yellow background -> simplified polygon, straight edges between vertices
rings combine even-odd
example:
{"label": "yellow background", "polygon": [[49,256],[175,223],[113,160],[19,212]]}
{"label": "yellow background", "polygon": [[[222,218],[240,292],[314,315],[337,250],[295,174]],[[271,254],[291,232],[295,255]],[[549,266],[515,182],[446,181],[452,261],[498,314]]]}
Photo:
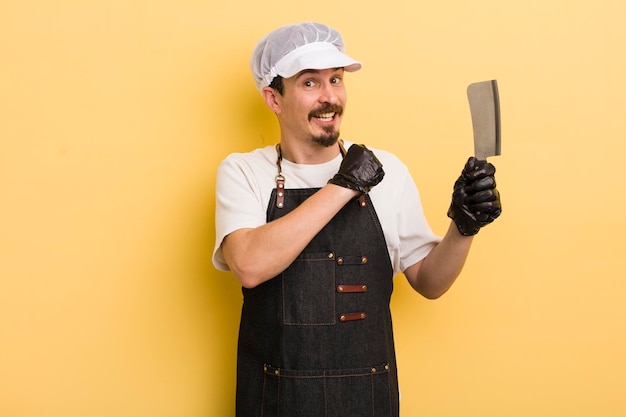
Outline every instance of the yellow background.
{"label": "yellow background", "polygon": [[473,148],[465,88],[471,82],[497,78],[501,90],[503,155],[493,159],[504,206],[502,218],[479,233],[464,273],[446,296],[430,302],[411,292],[403,277],[396,280],[393,306],[404,416],[460,417],[591,416],[614,417],[626,415],[626,266],[623,241],[626,230],[624,164],[626,129],[626,3],[621,0],[568,1],[562,0],[421,2],[412,0],[323,2],[203,0],[1,0],[0,5],[0,415],[10,417],[192,417],[233,415],[236,343],[241,295],[233,275],[216,272],[209,261],[213,245],[214,185],[216,166],[229,153],[276,142],[277,124],[255,90],[247,65],[256,39],[278,25],[305,20],[319,20],[341,29],[349,53],[364,63],[362,71],[346,76],[350,100],[342,131],[344,138],[391,150],[401,156],[416,177],[433,230],[444,234],[452,185]]}

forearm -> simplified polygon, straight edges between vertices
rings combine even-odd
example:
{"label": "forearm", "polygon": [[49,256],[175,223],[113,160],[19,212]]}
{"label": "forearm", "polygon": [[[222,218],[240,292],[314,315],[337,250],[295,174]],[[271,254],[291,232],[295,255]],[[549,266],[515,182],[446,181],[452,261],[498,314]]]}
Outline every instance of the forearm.
{"label": "forearm", "polygon": [[501,213],[501,205],[499,193],[496,188],[495,173],[495,167],[490,163],[478,160],[474,157],[470,157],[454,186],[451,205],[447,214],[452,220],[445,236],[426,258],[405,270],[405,274],[414,289],[425,297],[432,299],[440,297],[450,288],[460,273],[466,261],[474,236],[481,228],[494,221]]}
{"label": "forearm", "polygon": [[328,184],[306,200],[299,206],[288,214],[278,219],[256,228],[239,230],[232,233],[225,238],[222,244],[222,252],[229,266],[244,287],[252,288],[272,278],[277,275],[288,267],[322,228],[339,212],[344,205],[358,194],[356,191],[334,185]]}
{"label": "forearm", "polygon": [[452,285],[461,272],[466,260],[473,240],[473,236],[464,236],[460,234],[455,224],[451,221],[448,231],[440,243],[419,263],[409,268],[404,272],[411,285],[416,291],[425,297],[431,299],[436,299],[445,293]]}

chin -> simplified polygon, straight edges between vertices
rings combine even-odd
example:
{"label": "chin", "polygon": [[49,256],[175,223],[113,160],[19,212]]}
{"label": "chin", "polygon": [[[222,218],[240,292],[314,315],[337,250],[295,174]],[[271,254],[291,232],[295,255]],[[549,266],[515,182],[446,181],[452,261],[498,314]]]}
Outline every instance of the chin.
{"label": "chin", "polygon": [[329,147],[333,146],[338,143],[337,142],[339,138],[339,132],[337,131],[338,132],[333,132],[329,134],[317,136],[315,136],[312,138],[314,142],[320,145],[325,147]]}

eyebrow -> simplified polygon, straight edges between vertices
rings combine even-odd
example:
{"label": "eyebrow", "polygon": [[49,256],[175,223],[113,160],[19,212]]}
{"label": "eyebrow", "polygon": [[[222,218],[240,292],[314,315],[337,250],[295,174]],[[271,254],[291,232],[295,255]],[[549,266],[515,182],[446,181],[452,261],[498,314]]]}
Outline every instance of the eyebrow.
{"label": "eyebrow", "polygon": [[[304,75],[309,74],[318,74],[322,71],[327,69],[305,69],[301,71],[294,77],[298,78]],[[334,72],[342,69],[345,67],[335,67],[337,68],[332,68]]]}

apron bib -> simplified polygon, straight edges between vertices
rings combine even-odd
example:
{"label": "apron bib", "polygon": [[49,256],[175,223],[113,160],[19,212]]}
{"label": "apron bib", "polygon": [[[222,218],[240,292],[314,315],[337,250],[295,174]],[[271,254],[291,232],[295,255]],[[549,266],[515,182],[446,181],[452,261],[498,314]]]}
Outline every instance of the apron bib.
{"label": "apron bib", "polygon": [[[399,411],[397,377],[391,315],[389,306],[393,285],[393,271],[382,229],[370,198],[366,195],[349,202],[318,234],[298,257],[283,273],[252,289],[242,288],[244,299],[239,335],[237,377],[237,417],[398,417]],[[281,189],[273,191],[267,211],[267,222],[283,217],[319,189]]]}

